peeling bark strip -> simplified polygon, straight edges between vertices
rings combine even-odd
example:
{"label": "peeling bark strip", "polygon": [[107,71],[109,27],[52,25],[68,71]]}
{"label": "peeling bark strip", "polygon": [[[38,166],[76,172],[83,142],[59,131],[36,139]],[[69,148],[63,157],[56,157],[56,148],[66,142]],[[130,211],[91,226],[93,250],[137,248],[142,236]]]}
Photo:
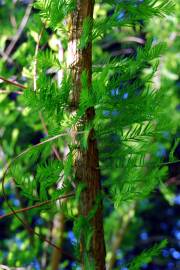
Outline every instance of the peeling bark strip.
{"label": "peeling bark strip", "polygon": [[[101,194],[100,173],[98,168],[99,166],[99,159],[96,139],[94,137],[94,129],[90,131],[87,143],[87,150],[81,149],[80,146],[80,142],[76,133],[77,131],[82,130],[84,126],[94,118],[95,113],[94,108],[89,108],[86,112],[80,124],[74,128],[77,130],[74,132],[73,139],[76,148],[73,154],[75,176],[78,182],[85,184],[86,188],[81,192],[81,200],[79,206],[79,216],[87,217],[95,206],[95,201],[97,201],[97,196]],[[86,48],[82,49],[78,48],[79,41],[82,34],[83,23],[84,19],[93,18],[94,1],[90,0],[77,0],[77,9],[71,14],[70,21],[70,32],[68,48],[67,64],[70,68],[72,76],[72,84],[71,103],[72,113],[75,114],[78,108],[81,89],[81,80],[82,72],[86,70],[89,89],[91,85],[92,73],[92,42],[88,43]],[[105,270],[105,250],[103,226],[103,215],[102,202],[100,199],[99,201],[97,209],[91,221],[91,225],[93,229],[93,234],[90,249],[87,254],[89,261],[94,261],[96,270]],[[83,234],[80,239],[82,268],[84,269],[84,255],[86,250],[85,243],[88,239],[83,239]]]}

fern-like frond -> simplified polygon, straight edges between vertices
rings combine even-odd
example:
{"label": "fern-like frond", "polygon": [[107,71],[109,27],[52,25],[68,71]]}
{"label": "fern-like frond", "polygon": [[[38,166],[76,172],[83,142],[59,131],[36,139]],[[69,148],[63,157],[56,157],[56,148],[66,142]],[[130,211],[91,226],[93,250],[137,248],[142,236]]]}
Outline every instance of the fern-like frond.
{"label": "fern-like frond", "polygon": [[37,0],[35,4],[34,3],[34,7],[40,10],[40,13],[41,17],[44,21],[44,22],[48,24],[48,26],[55,30],[61,27],[62,25],[61,23],[64,18],[71,12],[74,10],[75,6],[75,1],[73,0]]}
{"label": "fern-like frond", "polygon": [[144,251],[132,261],[129,265],[128,269],[131,270],[137,270],[141,269],[141,266],[145,264],[150,263],[153,259],[154,257],[159,256],[163,248],[165,248],[167,245],[167,240],[162,240],[159,244],[155,244],[152,248],[149,249]]}

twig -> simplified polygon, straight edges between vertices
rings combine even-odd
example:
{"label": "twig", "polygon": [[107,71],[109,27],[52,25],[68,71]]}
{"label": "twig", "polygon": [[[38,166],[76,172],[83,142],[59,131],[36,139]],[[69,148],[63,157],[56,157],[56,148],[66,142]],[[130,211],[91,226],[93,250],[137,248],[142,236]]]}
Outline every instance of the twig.
{"label": "twig", "polygon": [[134,36],[130,36],[122,38],[121,42],[135,42],[139,44],[143,44],[141,45],[145,44],[145,40],[143,38]]}
{"label": "twig", "polygon": [[5,61],[9,64],[15,64],[12,58],[8,57],[5,52],[4,53],[1,49],[0,51],[0,55],[3,57],[1,58],[6,60]]}
{"label": "twig", "polygon": [[[7,174],[7,170],[9,170],[9,169],[13,163],[17,161],[17,159],[18,159],[23,156],[23,155],[27,153],[33,149],[38,147],[47,143],[55,140],[61,137],[67,136],[69,135],[70,137],[71,133],[70,132],[68,133],[69,132],[64,132],[49,138],[41,142],[26,149],[17,156],[14,158],[12,160],[6,168],[5,170],[5,174]],[[76,132],[76,134],[83,134],[86,132],[84,131],[78,131],[80,132]]]}
{"label": "twig", "polygon": [[44,27],[43,27],[39,35],[38,34],[38,39],[35,50],[34,61],[33,75],[33,79],[34,91],[38,90],[37,89],[37,57],[39,49],[40,43],[41,38],[44,30]]}
{"label": "twig", "polygon": [[2,220],[3,219],[11,216],[14,215],[14,212],[17,214],[26,212],[30,210],[38,208],[45,205],[49,204],[58,200],[61,200],[66,199],[75,195],[75,194],[76,193],[73,192],[69,193],[65,195],[63,195],[55,199],[49,200],[43,201],[45,202],[38,203],[32,206],[27,207],[19,209],[20,210],[13,210],[15,211],[0,216],[0,220]]}
{"label": "twig", "polygon": [[27,89],[27,87],[15,81],[13,81],[3,77],[4,76],[0,76],[0,80],[1,80],[9,84],[11,84],[22,89]]}
{"label": "twig", "polygon": [[32,4],[33,0],[31,0],[30,3],[26,9],[24,16],[16,33],[11,42],[5,51],[5,54],[3,58],[4,60],[8,60],[7,59],[10,55],[16,44],[18,40],[22,34],[25,27],[28,21],[32,8]]}
{"label": "twig", "polygon": [[[139,44],[143,44],[141,45],[145,44],[145,40],[143,38],[134,36],[128,36],[130,37],[125,37],[120,40],[119,42],[125,42],[123,43],[128,42],[135,42]],[[113,41],[111,42],[108,41],[108,42],[102,44],[102,47],[103,49],[107,49],[115,43]]]}

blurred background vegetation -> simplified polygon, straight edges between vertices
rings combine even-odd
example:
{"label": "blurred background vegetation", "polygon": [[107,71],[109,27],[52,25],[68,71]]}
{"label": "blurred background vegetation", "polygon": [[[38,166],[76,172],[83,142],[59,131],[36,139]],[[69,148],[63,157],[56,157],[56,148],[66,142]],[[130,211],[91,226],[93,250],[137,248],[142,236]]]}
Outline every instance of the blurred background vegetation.
{"label": "blurred background vegetation", "polygon": [[[129,269],[125,265],[143,250],[164,239],[168,239],[168,246],[162,250],[161,256],[155,257],[152,262],[144,264],[141,269],[154,270],[180,270],[180,165],[178,161],[167,166],[166,179],[155,190],[148,199],[146,198],[140,201],[134,201],[114,208],[108,200],[104,201],[105,229],[105,237],[107,249],[107,262],[109,269],[119,269],[124,270]],[[94,63],[107,56],[126,58],[135,57],[139,47],[145,46],[148,37],[152,38],[154,44],[162,41],[168,44],[165,52],[159,61],[160,63],[153,82],[155,88],[165,88],[168,101],[165,105],[166,107],[165,120],[174,123],[156,143],[156,155],[161,158],[163,162],[168,162],[173,151],[175,160],[180,160],[180,146],[177,142],[180,134],[179,125],[180,93],[180,0],[174,0],[175,6],[173,13],[165,18],[153,18],[148,24],[142,19],[134,28],[120,27],[115,31],[107,31],[107,35],[103,39],[95,41],[93,58]],[[11,80],[15,80],[22,84],[26,83],[31,76],[36,44],[41,27],[41,22],[36,9],[31,6],[32,1],[26,0],[0,0],[0,75]],[[37,114],[29,111],[24,105],[19,88],[0,80],[0,175],[1,177],[6,163],[25,149],[30,145],[34,145],[47,135]],[[63,254],[57,255],[55,249],[46,243],[42,243],[39,238],[29,234],[15,216],[0,220],[0,264],[19,269],[76,269],[74,261]],[[43,211],[39,213],[38,208],[23,214],[23,218],[28,221],[32,228],[46,236],[46,238],[62,246],[67,254],[73,254],[74,245],[76,241],[71,220],[66,219],[60,214],[54,216],[52,211]],[[40,43],[41,51],[50,48],[57,56],[59,52],[57,45],[60,39],[64,47],[68,45],[63,43],[63,33],[54,33],[46,28]],[[8,181],[5,186],[8,198],[16,209],[27,206],[27,201],[22,195],[17,187]],[[96,1],[95,10],[95,18],[101,15],[110,16],[114,13],[103,1]],[[0,192],[0,215],[7,214],[9,210]],[[123,20],[127,13],[123,10],[119,15],[119,20]],[[57,70],[48,70],[58,80]],[[29,162],[22,161],[21,166],[26,170]],[[53,266],[53,260],[59,260],[59,266]],[[147,73],[151,70],[151,65],[149,64]],[[59,149],[64,144],[59,142]],[[124,99],[129,96],[126,92]],[[136,73],[137,77],[142,75]],[[142,1],[137,0],[137,4]]]}

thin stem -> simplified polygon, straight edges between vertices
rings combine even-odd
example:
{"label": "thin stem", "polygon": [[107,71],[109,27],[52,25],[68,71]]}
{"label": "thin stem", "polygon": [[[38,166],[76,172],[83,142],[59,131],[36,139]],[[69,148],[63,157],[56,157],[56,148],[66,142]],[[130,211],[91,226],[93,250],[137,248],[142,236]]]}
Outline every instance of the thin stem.
{"label": "thin stem", "polygon": [[43,27],[39,35],[38,36],[38,40],[36,44],[34,59],[34,63],[33,74],[33,79],[34,91],[38,90],[37,89],[37,57],[39,49],[40,43],[41,38],[44,30],[44,27]]}
{"label": "thin stem", "polygon": [[32,4],[33,0],[31,0],[30,3],[27,8],[21,22],[19,27],[16,33],[11,42],[5,51],[4,60],[8,60],[7,59],[10,55],[14,48],[16,44],[23,32],[25,27],[26,26],[29,19],[29,17],[31,13],[32,8]]}
{"label": "thin stem", "polygon": [[75,194],[76,193],[73,192],[69,193],[65,195],[63,195],[55,199],[47,200],[43,202],[35,204],[35,205],[23,208],[18,210],[14,210],[14,211],[0,216],[0,220],[2,220],[3,219],[11,216],[15,214],[13,213],[20,214],[18,213],[23,213],[31,210],[34,209],[38,208],[42,206],[47,205],[58,200],[61,200],[66,199],[75,195]]}
{"label": "thin stem", "polygon": [[1,80],[9,84],[11,84],[22,89],[27,89],[27,87],[15,81],[10,80],[5,78],[2,76],[0,76],[0,80]]}

